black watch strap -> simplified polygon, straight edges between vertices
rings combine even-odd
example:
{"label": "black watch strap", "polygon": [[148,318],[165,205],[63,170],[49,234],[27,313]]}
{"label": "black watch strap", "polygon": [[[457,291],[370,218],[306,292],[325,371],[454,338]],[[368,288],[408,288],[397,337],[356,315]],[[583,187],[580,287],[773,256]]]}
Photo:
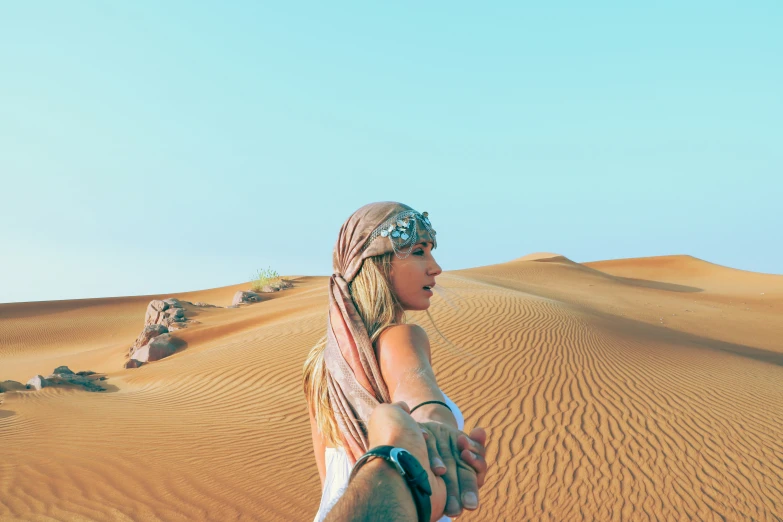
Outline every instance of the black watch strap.
{"label": "black watch strap", "polygon": [[349,482],[366,462],[374,458],[382,458],[394,466],[400,473],[408,485],[413,497],[417,512],[419,522],[429,522],[432,510],[430,497],[432,492],[427,473],[416,458],[406,450],[392,446],[378,446],[370,450],[357,460],[351,472]]}

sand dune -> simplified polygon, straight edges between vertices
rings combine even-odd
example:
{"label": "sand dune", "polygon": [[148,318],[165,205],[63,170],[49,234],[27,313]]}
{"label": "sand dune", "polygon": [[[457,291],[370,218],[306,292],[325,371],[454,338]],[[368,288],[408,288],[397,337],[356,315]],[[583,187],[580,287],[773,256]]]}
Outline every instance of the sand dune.
{"label": "sand dune", "polygon": [[[463,520],[783,520],[783,277],[733,270],[683,255],[577,264],[558,254],[536,254],[498,265],[443,273],[431,313],[451,345],[443,341],[423,313],[410,317],[429,331],[439,384],[463,408],[468,426],[485,425],[490,435],[489,456],[493,464],[478,512],[462,516]],[[269,300],[239,309],[201,309],[194,326],[177,333],[188,345],[174,356],[138,369],[121,370],[127,348],[141,329],[149,296],[42,303],[0,304],[0,379],[26,380],[60,365],[105,372],[113,392],[91,393],[59,389],[4,394],[0,410],[0,520],[311,520],[319,500],[319,484],[310,446],[306,410],[300,389],[301,366],[306,353],[325,331],[326,277],[299,277],[295,288],[273,295]],[[235,291],[248,285],[174,295],[182,299],[228,305]]]}

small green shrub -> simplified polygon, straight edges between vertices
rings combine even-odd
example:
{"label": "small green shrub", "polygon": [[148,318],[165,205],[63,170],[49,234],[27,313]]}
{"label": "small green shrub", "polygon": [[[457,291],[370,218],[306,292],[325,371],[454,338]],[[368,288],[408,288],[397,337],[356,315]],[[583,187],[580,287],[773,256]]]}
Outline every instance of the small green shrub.
{"label": "small green shrub", "polygon": [[259,293],[263,287],[269,285],[276,285],[282,283],[278,272],[269,267],[270,268],[258,270],[256,274],[251,277],[252,290]]}

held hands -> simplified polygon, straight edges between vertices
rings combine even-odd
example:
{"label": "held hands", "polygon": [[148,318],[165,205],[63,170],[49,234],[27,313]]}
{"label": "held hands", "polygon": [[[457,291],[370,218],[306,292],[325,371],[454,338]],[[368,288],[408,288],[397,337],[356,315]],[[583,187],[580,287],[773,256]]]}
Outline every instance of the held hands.
{"label": "held hands", "polygon": [[446,495],[444,515],[454,517],[462,513],[463,509],[474,510],[478,508],[478,491],[484,484],[488,466],[485,458],[486,432],[481,428],[476,428],[471,431],[469,436],[451,426],[437,422],[418,423],[409,415],[410,409],[404,401],[392,404],[382,404],[377,407],[370,418],[368,426],[368,435],[370,446],[389,445],[405,448],[423,464],[429,460],[433,474],[444,480],[445,486],[438,479],[433,486],[433,518],[437,514],[436,505],[443,506],[444,499],[439,495]]}
{"label": "held hands", "polygon": [[404,448],[417,458],[423,466],[428,460],[427,456],[428,452],[424,438],[418,424],[410,415],[410,410],[406,402],[398,402],[390,404],[380,404],[374,410],[368,422],[368,438],[370,447],[389,445]]}
{"label": "held hands", "polygon": [[432,471],[446,482],[447,494],[445,514],[451,517],[460,515],[463,509],[474,510],[478,508],[478,491],[484,483],[488,467],[485,457],[486,432],[481,428],[476,428],[471,431],[469,436],[449,425],[437,422],[424,422],[419,424],[425,437]]}
{"label": "held hands", "polygon": [[[370,447],[389,445],[404,448],[413,455],[426,470],[429,457],[424,435],[419,425],[410,415],[410,409],[404,401],[391,404],[380,404],[374,410],[368,422],[368,439]],[[437,520],[441,517],[444,510],[446,495],[446,488],[443,480],[430,471],[428,474],[432,491],[431,499],[432,515],[431,520]]]}

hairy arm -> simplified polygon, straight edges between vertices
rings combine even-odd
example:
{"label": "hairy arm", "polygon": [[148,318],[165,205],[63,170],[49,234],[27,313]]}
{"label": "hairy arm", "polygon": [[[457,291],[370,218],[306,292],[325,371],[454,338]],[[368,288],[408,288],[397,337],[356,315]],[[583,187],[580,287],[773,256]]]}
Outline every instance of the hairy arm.
{"label": "hairy arm", "polygon": [[[374,459],[363,466],[349,484],[345,492],[331,511],[325,520],[332,522],[355,520],[410,521],[417,520],[417,513],[410,489],[398,471],[383,459]],[[446,492],[444,481],[432,473],[426,465],[428,453],[423,435],[417,423],[408,414],[408,406],[402,402],[395,404],[381,404],[375,409],[368,423],[368,435],[370,447],[389,445],[405,448],[415,457],[427,472],[432,491],[431,502],[432,509],[431,520],[438,520],[444,511]]]}
{"label": "hairy arm", "polygon": [[326,517],[326,522],[335,522],[361,520],[409,521],[417,520],[417,513],[412,496],[400,473],[390,467],[388,463],[378,458],[368,463],[360,470],[339,501]]}

